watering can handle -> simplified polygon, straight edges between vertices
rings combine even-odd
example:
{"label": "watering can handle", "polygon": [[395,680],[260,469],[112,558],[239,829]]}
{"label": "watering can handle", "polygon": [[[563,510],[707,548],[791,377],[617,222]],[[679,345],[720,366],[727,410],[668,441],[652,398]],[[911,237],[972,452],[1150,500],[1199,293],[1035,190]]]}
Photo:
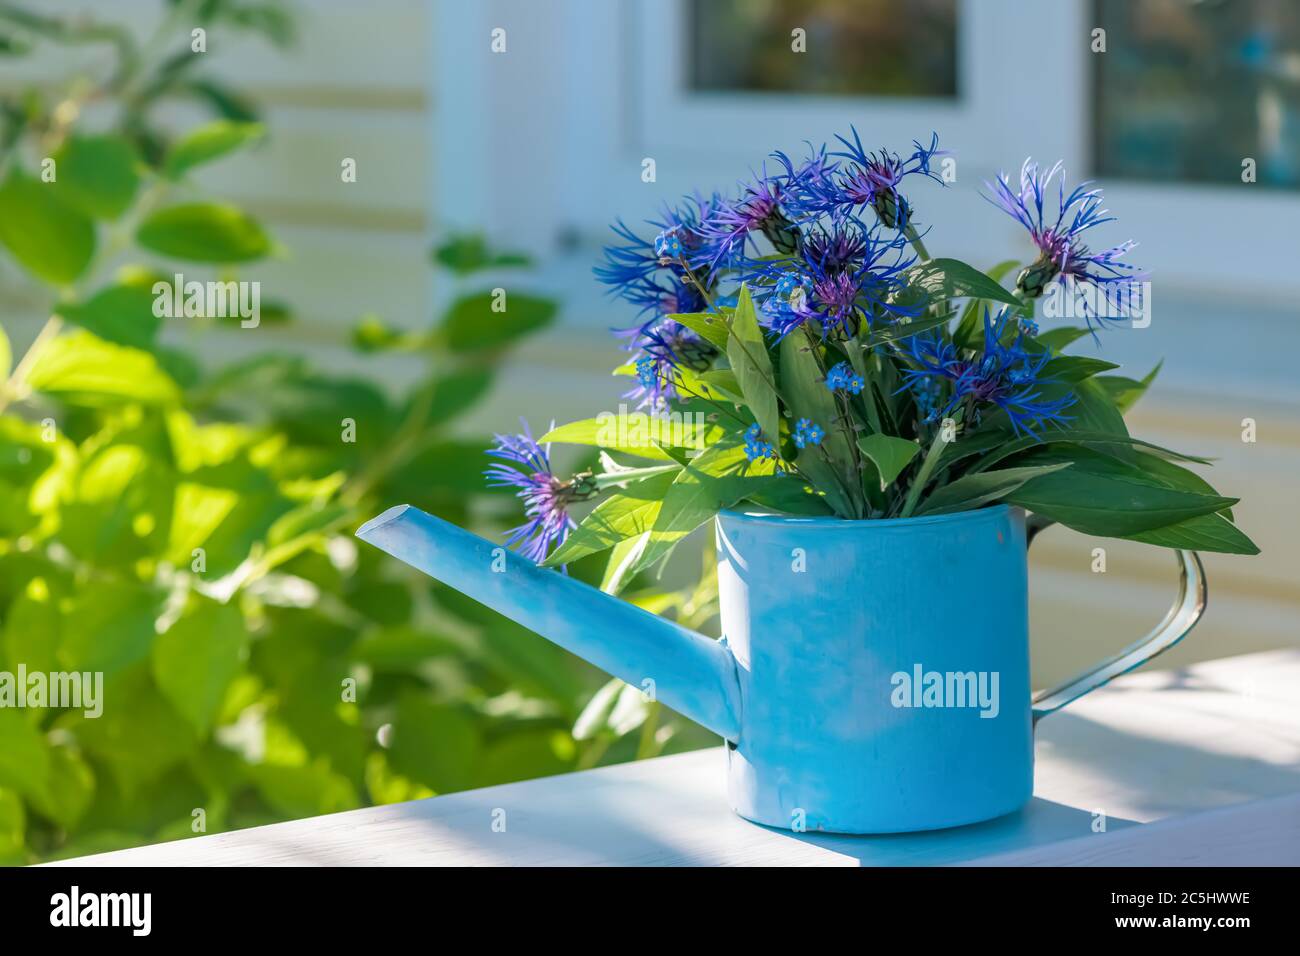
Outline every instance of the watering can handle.
{"label": "watering can handle", "polygon": [[[1165,617],[1149,634],[1088,670],[1056,686],[1035,694],[1032,699],[1032,714],[1034,723],[1115,678],[1132,670],[1181,641],[1203,616],[1207,601],[1207,585],[1203,566],[1198,554],[1194,551],[1176,550],[1175,555],[1180,571],[1179,593]],[[1027,517],[1026,546],[1030,545],[1038,533],[1055,522],[1036,515]]]}

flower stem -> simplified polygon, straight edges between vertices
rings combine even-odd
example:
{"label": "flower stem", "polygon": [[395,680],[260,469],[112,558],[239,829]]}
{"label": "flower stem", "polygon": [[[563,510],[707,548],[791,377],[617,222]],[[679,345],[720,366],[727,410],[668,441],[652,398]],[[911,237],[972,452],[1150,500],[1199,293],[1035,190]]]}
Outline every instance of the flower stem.
{"label": "flower stem", "polygon": [[899,517],[906,518],[911,516],[922,491],[938,463],[941,453],[947,442],[944,437],[944,430],[942,425],[937,431],[923,461],[918,473],[909,489],[904,505]]}
{"label": "flower stem", "polygon": [[904,225],[903,230],[904,235],[913,247],[922,261],[930,261],[931,257],[920,235],[917,231],[912,223],[909,222]]}

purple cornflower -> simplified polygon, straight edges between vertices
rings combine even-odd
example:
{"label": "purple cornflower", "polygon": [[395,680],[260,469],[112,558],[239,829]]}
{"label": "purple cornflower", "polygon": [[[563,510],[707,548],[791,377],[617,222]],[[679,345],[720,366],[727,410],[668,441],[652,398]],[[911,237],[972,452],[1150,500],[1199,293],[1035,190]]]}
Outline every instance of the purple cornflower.
{"label": "purple cornflower", "polygon": [[1048,350],[1033,354],[1024,349],[1024,332],[1018,329],[1013,337],[1004,336],[1008,322],[1013,320],[1011,310],[1003,309],[993,321],[986,308],[984,316],[984,340],[982,354],[968,360],[961,357],[955,346],[937,334],[919,335],[910,339],[912,355],[921,367],[904,371],[908,386],[918,390],[920,380],[931,376],[949,380],[952,388],[952,398],[939,414],[947,415],[969,399],[978,418],[982,405],[993,405],[1005,411],[1015,432],[1033,434],[1042,426],[1067,420],[1062,412],[1074,402],[1074,395],[1067,394],[1057,398],[1044,398],[1041,387],[1053,381],[1043,377],[1043,369],[1052,358]]}
{"label": "purple cornflower", "polygon": [[[1038,298],[1058,276],[1068,284],[1079,283],[1094,290],[1104,298],[1108,314],[1125,314],[1141,306],[1139,284],[1150,275],[1120,260],[1136,243],[1127,241],[1097,253],[1092,253],[1080,238],[1090,228],[1115,220],[1102,205],[1102,190],[1085,181],[1067,195],[1060,161],[1044,173],[1032,159],[1026,159],[1022,167],[1018,189],[1013,188],[1005,174],[1000,172],[996,183],[985,183],[994,195],[984,197],[1025,226],[1039,254],[1037,260],[1020,273],[1016,287],[1030,298]],[[1046,195],[1057,173],[1061,173],[1055,217],[1044,209]],[[1089,323],[1097,311],[1085,298],[1083,304]]]}
{"label": "purple cornflower", "polygon": [[827,371],[826,387],[833,392],[845,390],[857,395],[861,393],[866,385],[864,379],[851,368],[848,362],[841,362]]}
{"label": "purple cornflower", "polygon": [[889,229],[902,229],[911,219],[911,206],[899,190],[904,178],[914,175],[924,176],[942,184],[942,179],[930,169],[930,163],[937,156],[947,155],[938,146],[937,134],[933,134],[929,148],[914,140],[915,151],[905,159],[898,154],[883,148],[873,153],[866,153],[856,128],[851,127],[852,141],[842,136],[836,137],[846,149],[829,155],[842,158],[847,161],[837,174],[810,188],[814,196],[803,203],[804,207],[821,211],[845,210],[855,207],[870,206],[876,213],[881,223]]}
{"label": "purple cornflower", "polygon": [[820,444],[824,437],[824,429],[807,418],[802,418],[797,421],[795,430],[793,434],[793,441],[798,448],[802,449],[810,445],[815,446]]}
{"label": "purple cornflower", "polygon": [[752,247],[752,234],[758,232],[765,236],[777,251],[787,255],[795,252],[799,244],[798,229],[782,209],[782,200],[794,171],[769,175],[765,164],[763,171],[747,184],[743,184],[739,199],[719,204],[700,225],[703,253],[691,258],[692,265],[707,269],[710,274],[733,264],[744,256],[747,246]]}
{"label": "purple cornflower", "polygon": [[576,524],[566,510],[571,504],[591,497],[596,491],[592,474],[585,473],[564,481],[553,474],[548,452],[533,439],[527,422],[521,419],[522,433],[515,435],[494,435],[495,446],[486,453],[505,462],[491,465],[484,473],[491,487],[512,487],[525,506],[526,522],[508,531],[506,542],[532,561],[541,562],[553,546],[561,544]]}

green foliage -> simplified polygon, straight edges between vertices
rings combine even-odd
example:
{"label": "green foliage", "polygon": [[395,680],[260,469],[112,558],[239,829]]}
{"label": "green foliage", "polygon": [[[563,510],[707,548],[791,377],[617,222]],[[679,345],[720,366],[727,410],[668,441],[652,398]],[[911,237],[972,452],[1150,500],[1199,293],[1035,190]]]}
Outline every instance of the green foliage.
{"label": "green foliage", "polygon": [[[171,140],[149,118],[161,97],[201,91],[190,56],[148,74],[125,34],[116,43],[135,94],[128,102],[115,75],[94,91],[124,105],[121,127],[86,139],[41,108],[8,129],[10,172],[0,190],[0,272],[20,269],[45,289],[51,316],[28,350],[10,356],[10,327],[0,339],[0,673],[84,670],[103,676],[102,715],[64,706],[0,707],[0,863],[20,863],[193,835],[200,809],[207,833],[573,769],[705,739],[645,715],[624,733],[600,722],[577,741],[570,732],[602,677],[558,648],[354,541],[351,531],[381,508],[404,501],[493,534],[508,511],[499,493],[483,490],[486,437],[466,436],[460,418],[489,392],[497,363],[512,344],[553,320],[555,303],[511,287],[504,311],[496,311],[480,270],[524,264],[474,238],[450,240],[434,256],[464,286],[448,313],[421,329],[395,332],[371,316],[362,351],[404,349],[425,360],[410,388],[380,388],[371,378],[322,375],[299,357],[271,352],[222,366],[170,345],[153,310],[151,261],[165,274],[184,262],[254,262],[272,251],[266,232],[251,213],[184,188],[184,203],[167,204],[190,170],[255,143],[263,132],[219,86],[201,93],[225,118]],[[206,0],[196,22],[285,38],[276,4]],[[0,30],[33,42],[78,42],[88,25],[34,14],[18,19],[0,5]],[[53,184],[21,171],[30,139],[53,143],[60,173]],[[681,614],[698,624],[713,613],[705,591]],[[121,249],[125,267],[93,261],[95,249]],[[601,569],[577,564],[572,573],[597,581]]]}

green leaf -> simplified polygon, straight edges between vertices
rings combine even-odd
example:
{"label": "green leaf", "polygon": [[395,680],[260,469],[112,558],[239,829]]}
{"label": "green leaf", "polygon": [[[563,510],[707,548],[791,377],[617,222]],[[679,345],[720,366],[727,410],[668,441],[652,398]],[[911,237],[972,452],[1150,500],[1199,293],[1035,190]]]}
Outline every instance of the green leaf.
{"label": "green leaf", "polygon": [[556,315],[557,307],[553,301],[521,292],[510,293],[499,298],[488,291],[464,296],[453,303],[439,328],[443,344],[452,352],[467,353],[500,348],[549,325]]}
{"label": "green leaf", "polygon": [[179,400],[179,391],[175,383],[159,366],[154,356],[144,351],[108,343],[87,332],[80,331],[60,336],[47,343],[33,365],[27,380],[33,389],[73,404],[98,407],[129,400],[149,404],[168,404]]}
{"label": "green leaf", "polygon": [[138,158],[134,148],[129,141],[117,136],[74,137],[69,138],[55,156],[56,180],[61,198],[87,215],[97,219],[116,220],[131,206],[139,185],[137,169]]}
{"label": "green leaf", "polygon": [[107,768],[128,799],[133,797],[146,785],[157,780],[194,753],[197,743],[193,730],[154,686],[146,668],[138,668],[104,687],[105,706],[99,718],[87,718],[78,713],[64,725],[75,735],[82,748],[96,758],[96,764]]}
{"label": "green leaf", "polygon": [[174,145],[168,154],[163,167],[164,174],[171,179],[178,179],[193,169],[217,159],[261,138],[265,131],[262,124],[253,122],[238,122],[219,118],[190,132]]}
{"label": "green leaf", "polygon": [[1145,449],[1160,457],[1209,464],[1209,460],[1201,457],[1186,455],[1128,436],[1120,436],[1099,432],[1077,431],[1060,432],[1048,430],[1037,436],[1032,435],[1015,438],[1006,435],[1000,442],[995,442],[993,451],[974,466],[974,470],[985,471],[997,463],[1027,451],[1036,452],[1051,445],[1062,444],[1073,444],[1112,455],[1130,463],[1136,459],[1130,454],[1115,456],[1112,449],[1120,447]]}
{"label": "green leaf", "polygon": [[12,788],[29,797],[44,792],[47,786],[50,770],[50,759],[47,745],[41,732],[21,709],[0,706],[0,787]]}
{"label": "green leaf", "polygon": [[7,334],[3,327],[4,326],[0,326],[0,379],[7,380],[12,369],[12,351],[10,342]]}
{"label": "green leaf", "polygon": [[523,267],[530,263],[529,257],[521,253],[499,253],[491,251],[482,235],[468,234],[453,237],[434,249],[432,255],[433,260],[457,275],[463,276],[491,268]]}
{"label": "green leaf", "polygon": [[[972,299],[963,311],[961,319],[953,333],[953,341],[960,348],[976,347],[978,339],[982,338],[982,318],[981,299]],[[1012,259],[999,262],[984,273],[1000,285],[1002,279],[1019,264],[1018,260]]]}
{"label": "green leaf", "polygon": [[15,865],[24,861],[26,819],[22,800],[16,791],[0,788],[0,865]]}
{"label": "green leaf", "polygon": [[740,385],[748,407],[758,423],[764,437],[775,444],[779,439],[778,398],[774,384],[772,364],[747,286],[742,285],[736,309],[729,327],[730,335],[727,345],[727,356]]}
{"label": "green leaf", "polygon": [[1059,353],[1075,341],[1089,334],[1087,328],[1071,327],[1060,327],[1040,332],[1033,340],[1055,353]]}
{"label": "green leaf", "polygon": [[754,481],[748,472],[748,462],[742,446],[721,442],[712,446],[684,467],[676,476],[664,497],[651,531],[650,539],[637,564],[637,571],[649,567],[667,554],[684,538],[714,516],[718,511],[731,505],[745,496]]}
{"label": "green leaf", "polygon": [[675,413],[671,416],[658,416],[643,412],[633,412],[625,415],[606,412],[596,418],[578,421],[554,428],[539,439],[542,444],[553,442],[594,446],[656,460],[675,460],[663,448],[703,449],[723,437],[723,429],[714,423]]}
{"label": "green leaf", "polygon": [[798,477],[774,475],[770,478],[755,478],[743,501],[752,502],[755,506],[776,512],[802,516],[829,516],[836,513],[827,502],[828,496]]}
{"label": "green leaf", "polygon": [[149,349],[155,341],[162,320],[154,312],[155,296],[147,287],[134,285],[113,285],[102,290],[83,303],[66,303],[58,307],[58,314],[67,321],[86,329],[106,341],[141,349]]}
{"label": "green leaf", "polygon": [[729,336],[728,327],[722,316],[712,313],[696,313],[682,314],[675,313],[667,315],[668,319],[675,321],[688,328],[723,352],[727,351]]}
{"label": "green leaf", "polygon": [[169,537],[174,495],[174,475],[161,459],[139,444],[123,442],[108,445],[89,455],[81,464],[71,499],[63,506],[62,535],[65,544],[78,558],[103,566],[119,565],[161,553]]}
{"label": "green leaf", "polygon": [[160,691],[201,735],[211,728],[230,684],[241,671],[247,655],[248,637],[242,615],[236,606],[219,604],[206,598],[194,597],[182,616],[155,640],[152,653],[152,666],[154,677]]}
{"label": "green leaf", "polygon": [[49,763],[47,786],[43,792],[32,793],[30,800],[34,810],[66,831],[72,831],[90,807],[95,794],[95,777],[91,768],[72,746],[51,746],[48,751]]}
{"label": "green leaf", "polygon": [[1123,414],[1127,414],[1147,390],[1157,376],[1163,365],[1161,360],[1141,381],[1122,376],[1099,376],[1096,381],[1104,389],[1111,400]]}
{"label": "green leaf", "polygon": [[63,623],[63,638],[59,656],[65,669],[80,671],[102,671],[106,678],[148,658],[155,636],[155,623],[162,611],[163,595],[152,589],[131,583],[108,580],[92,580],[80,589]]}
{"label": "green leaf", "polygon": [[915,514],[920,515],[942,514],[971,510],[1001,499],[1033,478],[1055,472],[1068,467],[1068,462],[1036,466],[1013,468],[967,475],[939,488],[927,497]]}
{"label": "green leaf", "polygon": [[80,277],[92,259],[96,244],[95,228],[91,219],[59,196],[56,186],[27,176],[15,167],[0,188],[0,240],[23,268],[37,277],[56,285],[68,285]]}
{"label": "green leaf", "polygon": [[253,261],[263,258],[272,250],[271,240],[260,224],[237,207],[210,203],[193,203],[167,207],[152,214],[140,225],[136,233],[136,241],[145,248],[166,256],[187,261],[214,263],[233,263]]}
{"label": "green leaf", "polygon": [[397,706],[389,757],[393,767],[404,776],[423,783],[438,793],[471,787],[475,758],[480,747],[478,728],[464,713],[453,707],[434,703],[408,692],[400,698]]}
{"label": "green leaf", "polygon": [[916,442],[892,436],[877,433],[859,438],[857,443],[862,452],[869,457],[876,466],[880,479],[882,491],[892,483],[918,453],[920,449]]}
{"label": "green leaf", "polygon": [[649,539],[649,531],[626,539],[615,544],[611,550],[602,575],[600,590],[616,596],[634,577],[633,569]]}
{"label": "green leaf", "polygon": [[600,502],[568,537],[542,564],[546,567],[556,567],[615,546],[626,539],[637,537],[651,530],[655,525],[667,494],[674,481],[675,475],[666,473],[631,483],[619,492],[612,494]]}
{"label": "green leaf", "polygon": [[967,297],[999,302],[1018,307],[1022,306],[1021,301],[994,279],[972,266],[959,260],[948,258],[938,258],[912,266],[899,277],[909,287],[909,291],[920,291],[925,302],[931,304],[955,298]]}
{"label": "green leaf", "polygon": [[700,373],[694,373],[694,378],[703,388],[703,394],[707,397],[716,397],[737,405],[745,404],[738,379],[730,369],[720,369]]}
{"label": "green leaf", "polygon": [[821,447],[807,447],[799,451],[796,459],[799,469],[811,479],[826,496],[827,502],[845,517],[857,517],[862,511],[861,491],[852,451],[839,421],[840,412],[833,394],[825,385],[817,353],[821,346],[802,330],[796,330],[782,340],[780,346],[781,386],[788,409],[795,419],[807,418],[824,429],[825,435]]}
{"label": "green leaf", "polygon": [[1046,381],[1057,381],[1067,383],[1081,382],[1103,372],[1118,368],[1117,364],[1086,356],[1059,356],[1048,360],[1041,373],[1040,379]]}
{"label": "green leaf", "polygon": [[[1068,460],[1072,467],[1032,479],[1008,495],[1007,500],[1084,533],[1102,536],[1126,536],[1175,524],[1200,515],[1221,511],[1233,505],[1237,499],[1182,491],[1155,484],[1136,467],[1120,460],[1081,449],[1057,449],[1040,457],[1048,461]],[[1041,456],[1031,455],[1021,459],[1028,465]]]}
{"label": "green leaf", "polygon": [[901,317],[894,325],[872,330],[869,338],[868,349],[889,342],[901,341],[921,333],[944,326],[953,318],[956,312],[948,312],[941,315],[932,315],[913,318]]}
{"label": "green leaf", "polygon": [[1223,514],[1216,513],[1192,518],[1158,529],[1126,535],[1128,539],[1152,545],[1178,549],[1250,555],[1258,554],[1261,550]]}

